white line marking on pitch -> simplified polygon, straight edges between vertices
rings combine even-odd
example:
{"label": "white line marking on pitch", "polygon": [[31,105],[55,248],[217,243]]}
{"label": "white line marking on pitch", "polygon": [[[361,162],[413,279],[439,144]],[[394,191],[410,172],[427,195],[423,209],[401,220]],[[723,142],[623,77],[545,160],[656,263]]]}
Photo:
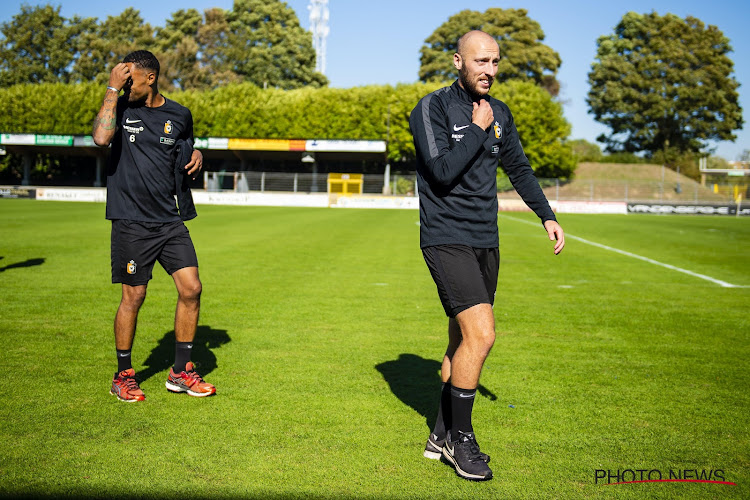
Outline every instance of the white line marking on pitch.
{"label": "white line marking on pitch", "polygon": [[[691,276],[706,280],[726,288],[748,288],[748,286],[736,285],[685,269],[661,262],[629,252],[591,241],[566,233],[565,237],[607,250],[663,267],[669,269],[687,274]],[[538,227],[538,223],[536,223],[506,215],[498,215],[501,217],[506,218],[529,225]]]}

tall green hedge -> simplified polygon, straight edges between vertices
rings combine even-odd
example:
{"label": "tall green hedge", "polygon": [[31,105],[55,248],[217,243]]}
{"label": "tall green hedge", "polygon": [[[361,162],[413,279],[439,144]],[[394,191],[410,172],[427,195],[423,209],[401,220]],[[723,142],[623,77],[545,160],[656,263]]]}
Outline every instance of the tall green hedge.
{"label": "tall green hedge", "polygon": [[[408,123],[409,114],[420,98],[443,85],[416,83],[393,86],[375,85],[345,89],[329,88],[307,88],[292,90],[262,89],[250,84],[229,85],[208,91],[183,91],[164,94],[191,109],[195,124],[195,136],[203,137],[388,140],[389,159],[394,162],[414,160],[414,149]],[[83,84],[27,84],[0,89],[0,133],[17,133],[88,135],[105,91],[103,85],[87,83]],[[543,177],[569,177],[575,165],[571,149],[567,143],[570,127],[562,114],[562,107],[543,90],[529,83],[510,81],[496,86],[492,94],[506,102],[513,112],[522,142],[533,167]]]}

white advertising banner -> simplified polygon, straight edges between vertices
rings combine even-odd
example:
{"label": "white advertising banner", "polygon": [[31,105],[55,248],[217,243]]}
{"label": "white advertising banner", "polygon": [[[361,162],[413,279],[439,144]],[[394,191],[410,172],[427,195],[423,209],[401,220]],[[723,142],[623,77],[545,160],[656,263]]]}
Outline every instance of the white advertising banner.
{"label": "white advertising banner", "polygon": [[383,153],[387,150],[385,141],[348,140],[306,140],[305,151],[312,152],[356,152]]}
{"label": "white advertising banner", "polygon": [[36,145],[36,138],[35,134],[0,134],[0,143],[7,145]]}
{"label": "white advertising banner", "polygon": [[228,150],[229,138],[222,138],[210,137],[208,138],[195,138],[195,148],[198,149],[221,150]]}
{"label": "white advertising banner", "polygon": [[38,188],[36,194],[36,199],[48,201],[70,201],[93,202],[106,202],[106,188],[74,189],[76,188]]}
{"label": "white advertising banner", "polygon": [[623,202],[603,202],[581,201],[557,201],[557,213],[584,214],[628,214],[627,203]]}
{"label": "white advertising banner", "polygon": [[316,207],[328,207],[328,193],[298,193],[273,193],[251,192],[242,193],[230,192],[214,192],[199,190],[192,191],[194,204],[221,205],[260,206]]}
{"label": "white advertising banner", "polygon": [[419,209],[418,197],[379,196],[359,196],[339,196],[333,206],[339,208],[366,208],[389,209]]}

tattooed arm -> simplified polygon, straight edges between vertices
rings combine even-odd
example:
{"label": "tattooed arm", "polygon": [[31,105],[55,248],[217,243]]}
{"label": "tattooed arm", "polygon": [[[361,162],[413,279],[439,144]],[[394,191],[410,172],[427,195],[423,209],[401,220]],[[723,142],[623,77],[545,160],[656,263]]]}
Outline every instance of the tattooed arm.
{"label": "tattooed arm", "polygon": [[93,125],[92,136],[94,141],[98,146],[107,147],[111,143],[117,128],[116,118],[117,108],[117,103],[119,92],[130,78],[130,73],[127,65],[123,63],[118,63],[112,70],[103,103],[94,121]]}

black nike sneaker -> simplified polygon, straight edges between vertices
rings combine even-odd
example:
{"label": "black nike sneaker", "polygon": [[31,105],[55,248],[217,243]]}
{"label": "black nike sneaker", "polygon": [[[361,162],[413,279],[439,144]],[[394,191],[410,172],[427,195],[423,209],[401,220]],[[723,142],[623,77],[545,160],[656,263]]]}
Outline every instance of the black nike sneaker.
{"label": "black nike sneaker", "polygon": [[441,458],[442,454],[443,447],[445,442],[445,437],[439,440],[437,434],[431,433],[427,441],[423,455],[423,456],[427,458],[436,460]]}
{"label": "black nike sneaker", "polygon": [[465,433],[459,431],[459,438],[455,441],[451,441],[447,438],[442,449],[442,454],[450,464],[454,467],[457,474],[461,477],[470,480],[479,481],[490,480],[493,476],[492,471],[489,467],[484,459],[486,455],[482,454],[476,441],[474,433]]}
{"label": "black nike sneaker", "polygon": [[[446,437],[442,439],[438,439],[437,434],[431,433],[426,445],[424,455],[425,457],[433,459],[438,459],[442,457],[442,450],[446,441],[449,441],[451,435],[449,430]],[[490,463],[490,456],[480,451],[480,455],[486,463]]]}

